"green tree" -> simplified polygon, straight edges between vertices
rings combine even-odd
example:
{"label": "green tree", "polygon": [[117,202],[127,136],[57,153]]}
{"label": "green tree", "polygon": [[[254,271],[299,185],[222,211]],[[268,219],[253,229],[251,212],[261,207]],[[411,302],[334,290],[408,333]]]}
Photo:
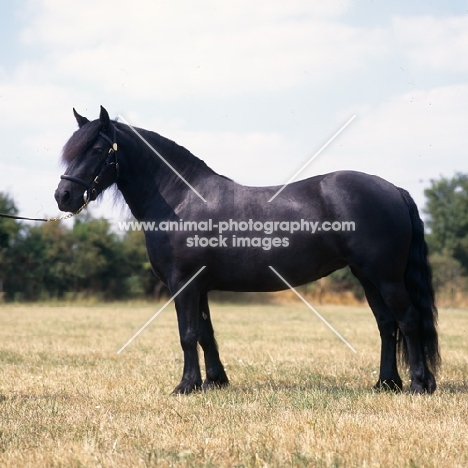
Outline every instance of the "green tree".
{"label": "green tree", "polygon": [[[430,231],[427,236],[430,252],[446,259],[452,258],[461,265],[464,274],[468,274],[468,174],[458,173],[452,179],[442,178],[432,181],[430,187],[424,191],[427,200],[425,212],[428,216],[426,224]],[[443,263],[450,263],[450,259]]]}
{"label": "green tree", "polygon": [[19,297],[30,300],[34,300],[42,298],[60,296],[68,287],[70,278],[73,274],[73,267],[71,260],[70,237],[67,229],[62,223],[49,223],[42,225],[37,225],[24,227],[12,246],[10,250],[11,261],[8,267],[8,278],[4,285],[9,298]]}
{"label": "green tree", "polygon": [[28,300],[34,300],[52,297],[61,297],[67,293],[79,293],[96,295],[108,299],[118,299],[127,296],[127,277],[131,275],[121,247],[121,241],[116,234],[112,233],[107,219],[80,218],[76,220],[71,230],[61,223],[48,223],[25,228],[18,237],[11,249],[11,256],[13,260],[10,264],[6,288],[9,298],[21,297]]}
{"label": "green tree", "polygon": [[433,271],[433,281],[435,290],[439,292],[444,292],[460,290],[464,289],[465,284],[465,280],[463,277],[463,270],[459,262],[449,255],[435,252],[430,256],[431,264]]}
{"label": "green tree", "polygon": [[[11,261],[10,254],[10,249],[12,244],[20,229],[20,224],[13,219],[0,217],[0,299],[3,295],[4,283],[7,275],[8,265]],[[18,215],[18,210],[13,200],[9,195],[0,192],[0,213],[11,215]]]}
{"label": "green tree", "polygon": [[143,232],[139,231],[128,231],[122,239],[122,250],[127,262],[129,270],[127,280],[127,290],[129,295],[133,297],[138,296],[148,296],[159,295],[161,284],[154,274],[151,267],[147,254],[145,241]]}
{"label": "green tree", "polygon": [[[10,246],[12,241],[17,234],[20,228],[20,226],[16,220],[7,218],[0,217],[0,255],[6,251]],[[0,193],[0,213],[11,215],[18,215],[18,210],[13,200],[10,196],[6,194]]]}

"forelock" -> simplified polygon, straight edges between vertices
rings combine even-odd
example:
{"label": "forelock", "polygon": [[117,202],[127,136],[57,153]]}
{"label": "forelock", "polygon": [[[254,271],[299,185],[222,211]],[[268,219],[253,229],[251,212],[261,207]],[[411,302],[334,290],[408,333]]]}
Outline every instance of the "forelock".
{"label": "forelock", "polygon": [[61,161],[64,163],[69,163],[73,161],[87,150],[92,143],[96,138],[99,132],[101,124],[99,120],[95,120],[86,124],[74,132],[63,148]]}

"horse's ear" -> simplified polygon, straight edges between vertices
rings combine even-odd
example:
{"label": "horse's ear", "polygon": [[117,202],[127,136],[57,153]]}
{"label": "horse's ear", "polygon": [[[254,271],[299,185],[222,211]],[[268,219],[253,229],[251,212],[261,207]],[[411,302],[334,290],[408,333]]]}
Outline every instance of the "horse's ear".
{"label": "horse's ear", "polygon": [[107,131],[110,121],[109,115],[106,109],[101,105],[100,116],[100,120],[102,128],[103,131]]}
{"label": "horse's ear", "polygon": [[76,112],[75,108],[73,108],[73,112],[78,124],[79,128],[80,128],[84,125],[90,121],[87,118],[80,115]]}

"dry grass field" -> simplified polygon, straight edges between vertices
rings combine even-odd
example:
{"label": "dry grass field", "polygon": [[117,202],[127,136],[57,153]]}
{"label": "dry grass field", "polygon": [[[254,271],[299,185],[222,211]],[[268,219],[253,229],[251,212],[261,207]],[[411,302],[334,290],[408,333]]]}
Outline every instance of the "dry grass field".
{"label": "dry grass field", "polygon": [[467,310],[440,310],[440,332],[444,364],[438,379],[439,387],[433,396],[375,393],[371,389],[377,378],[380,347],[377,329],[370,311],[367,307],[319,306],[320,312],[359,352],[355,355],[340,341],[300,302],[286,305],[212,305],[212,312],[221,354],[231,381],[229,389],[183,396],[169,395],[181,376],[182,364],[173,305],[169,307],[120,356],[115,353],[157,310],[157,305],[42,306],[4,305],[0,306],[0,467],[264,467],[468,467],[468,314]]}

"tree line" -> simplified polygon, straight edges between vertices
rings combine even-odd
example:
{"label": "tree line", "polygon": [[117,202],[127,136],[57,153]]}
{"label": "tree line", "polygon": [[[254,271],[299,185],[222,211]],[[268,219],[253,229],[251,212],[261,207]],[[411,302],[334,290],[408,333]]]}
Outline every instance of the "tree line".
{"label": "tree line", "polygon": [[[0,290],[5,300],[44,300],[52,298],[95,296],[104,300],[151,296],[161,289],[157,279],[153,274],[146,254],[143,232],[134,231],[128,232],[123,236],[116,234],[107,220],[82,214],[78,216],[71,229],[61,222],[50,222],[36,225],[32,225],[5,218],[0,218]],[[12,199],[8,195],[0,194],[0,213],[16,215],[18,211]]]}
{"label": "tree line", "polygon": [[[115,233],[107,219],[91,217],[88,213],[77,216],[71,228],[60,222],[51,222],[38,225],[32,225],[8,218],[0,218],[0,298],[9,301],[23,300],[27,301],[94,296],[103,300],[108,300],[151,297],[160,293],[162,285],[153,274],[146,253],[143,232],[129,231],[122,235]],[[468,288],[468,174],[457,174],[453,177],[433,180],[425,191],[426,203],[424,213],[429,248],[436,291],[442,294],[452,294],[456,291],[466,293]],[[362,288],[347,268],[334,273],[321,284],[330,294],[351,291],[360,300],[363,296]],[[0,213],[16,215],[18,211],[13,199],[8,194],[0,193]],[[313,284],[308,287],[312,292],[318,286]]]}

